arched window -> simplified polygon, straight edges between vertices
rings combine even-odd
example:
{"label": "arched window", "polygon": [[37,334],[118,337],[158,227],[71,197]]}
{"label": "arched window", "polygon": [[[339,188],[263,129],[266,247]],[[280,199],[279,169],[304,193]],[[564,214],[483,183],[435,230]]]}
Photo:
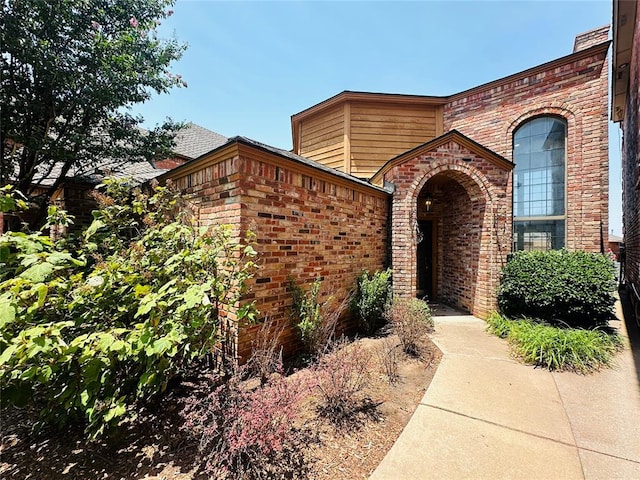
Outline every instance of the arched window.
{"label": "arched window", "polygon": [[565,246],[566,197],[565,193],[566,149],[566,122],[556,117],[545,116],[532,119],[520,126],[513,136],[514,182],[513,206],[514,220],[514,250],[540,250],[559,249]]}

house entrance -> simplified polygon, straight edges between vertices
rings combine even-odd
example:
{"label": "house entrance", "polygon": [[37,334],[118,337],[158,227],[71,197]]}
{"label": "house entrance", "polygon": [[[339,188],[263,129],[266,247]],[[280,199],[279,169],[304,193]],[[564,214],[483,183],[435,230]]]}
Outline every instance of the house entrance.
{"label": "house entrance", "polygon": [[417,297],[432,301],[435,297],[435,261],[434,257],[435,247],[435,234],[433,220],[419,220],[418,224],[421,234],[422,239],[417,246],[417,263],[416,267],[417,277]]}

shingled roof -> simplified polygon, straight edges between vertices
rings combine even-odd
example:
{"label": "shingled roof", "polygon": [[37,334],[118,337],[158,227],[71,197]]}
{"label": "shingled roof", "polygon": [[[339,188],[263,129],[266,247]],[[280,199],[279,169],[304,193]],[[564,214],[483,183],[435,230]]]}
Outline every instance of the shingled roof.
{"label": "shingled roof", "polygon": [[196,158],[226,143],[228,139],[221,135],[189,121],[183,129],[179,131],[175,138],[176,145],[173,151],[178,155],[191,159]]}
{"label": "shingled roof", "polygon": [[[157,168],[147,162],[122,163],[106,159],[78,168],[72,168],[66,177],[71,181],[93,184],[98,184],[105,178],[131,178],[137,183],[144,183],[166,172],[166,169]],[[175,141],[174,153],[189,160],[200,156],[226,143],[228,139],[224,136],[193,123],[189,122],[176,136]],[[61,165],[55,165],[48,175],[36,175],[34,183],[44,187],[52,185],[60,174]]]}

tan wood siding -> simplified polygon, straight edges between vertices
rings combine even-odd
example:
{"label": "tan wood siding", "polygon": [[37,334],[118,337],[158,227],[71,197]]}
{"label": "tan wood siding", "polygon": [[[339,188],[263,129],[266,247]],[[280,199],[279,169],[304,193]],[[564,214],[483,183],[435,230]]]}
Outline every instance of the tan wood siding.
{"label": "tan wood siding", "polygon": [[354,176],[369,178],[388,160],[410,149],[435,138],[437,130],[438,118],[441,114],[436,106],[424,105],[417,107],[410,105],[388,105],[377,103],[353,102],[351,106],[350,138],[351,154],[351,172]]}
{"label": "tan wood siding", "polygon": [[442,106],[436,103],[425,103],[418,100],[414,103],[395,101],[385,96],[372,98],[371,100],[348,99],[309,115],[294,121],[297,136],[296,153],[319,162],[325,165],[362,178],[369,178],[383,166],[386,161],[410,149],[425,143],[442,134]]}
{"label": "tan wood siding", "polygon": [[344,109],[341,105],[324,112],[316,117],[304,120],[300,125],[300,155],[304,156],[333,168],[340,170],[344,170],[345,163],[344,158]]}

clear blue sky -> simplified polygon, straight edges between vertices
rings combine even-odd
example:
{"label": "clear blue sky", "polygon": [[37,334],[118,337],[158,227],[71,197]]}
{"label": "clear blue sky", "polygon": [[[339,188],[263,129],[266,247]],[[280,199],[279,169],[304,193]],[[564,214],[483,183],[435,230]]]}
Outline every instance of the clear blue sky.
{"label": "clear blue sky", "polygon": [[[571,53],[576,34],[611,22],[611,1],[412,1],[253,1],[177,0],[173,15],[160,27],[161,37],[175,36],[190,46],[173,71],[183,76],[189,86],[155,98],[133,111],[144,115],[146,127],[161,123],[167,116],[179,121],[192,121],[226,136],[242,135],[285,149],[291,148],[290,116],[344,90],[430,95],[449,95]],[[610,229],[621,235],[619,133],[617,125],[610,127]]]}

